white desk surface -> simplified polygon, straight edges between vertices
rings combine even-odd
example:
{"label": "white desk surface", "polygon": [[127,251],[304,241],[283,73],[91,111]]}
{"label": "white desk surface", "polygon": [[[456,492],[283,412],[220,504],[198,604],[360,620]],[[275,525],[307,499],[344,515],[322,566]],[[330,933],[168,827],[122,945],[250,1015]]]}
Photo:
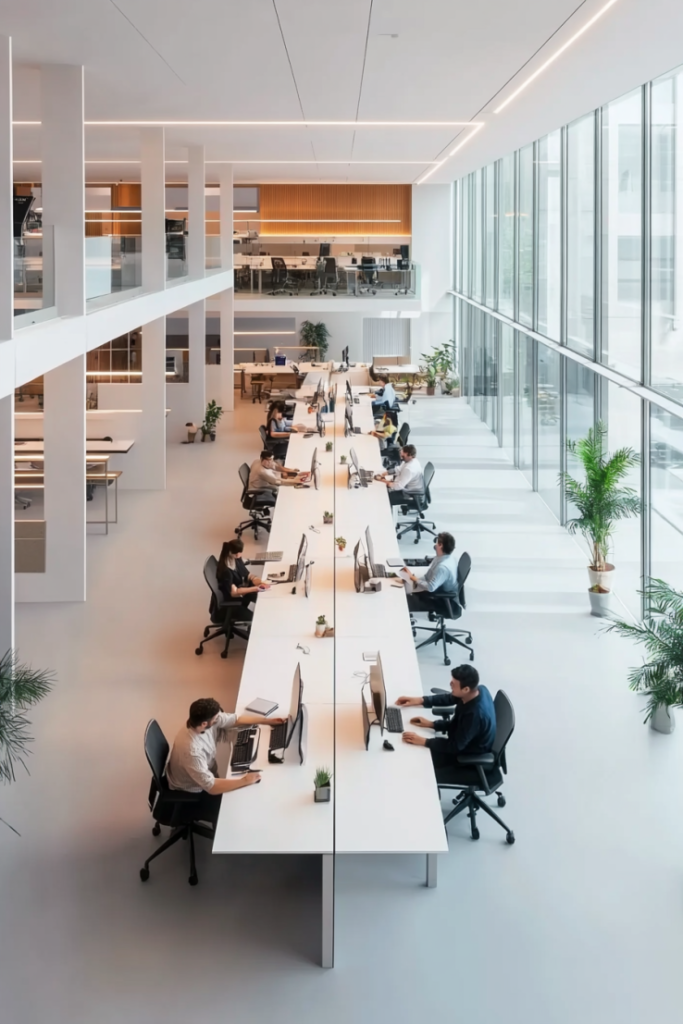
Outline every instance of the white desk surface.
{"label": "white desk surface", "polygon": [[[111,442],[95,440],[87,440],[85,447],[86,454],[125,454],[130,451],[134,444],[134,440],[116,440]],[[44,440],[27,440],[25,441],[15,441],[15,454],[44,454]]]}
{"label": "white desk surface", "polygon": [[[416,364],[401,364],[403,365],[389,366],[375,365],[373,369],[375,373],[382,372],[388,373],[390,375],[398,375],[405,374],[414,375],[422,372],[420,366]],[[381,385],[377,383],[375,386],[380,387]]]}

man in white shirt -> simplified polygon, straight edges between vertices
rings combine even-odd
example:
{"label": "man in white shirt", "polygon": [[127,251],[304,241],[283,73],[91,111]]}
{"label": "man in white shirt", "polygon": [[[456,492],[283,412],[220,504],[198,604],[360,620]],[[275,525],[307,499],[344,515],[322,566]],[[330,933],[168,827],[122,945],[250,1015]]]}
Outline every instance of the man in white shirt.
{"label": "man in white shirt", "polygon": [[400,453],[401,464],[393,477],[386,473],[379,475],[376,479],[386,484],[389,489],[389,497],[391,506],[405,504],[405,493],[424,491],[424,480],[422,467],[418,460],[415,446],[409,444],[402,447]]}
{"label": "man in white shirt", "polygon": [[229,732],[239,727],[254,724],[277,725],[284,720],[252,714],[237,715],[225,713],[214,698],[201,698],[191,704],[187,723],[176,735],[166,768],[166,776],[170,788],[201,794],[197,815],[198,819],[217,823],[222,794],[262,781],[260,772],[249,772],[224,779],[217,778],[216,743],[222,741],[227,741]]}
{"label": "man in white shirt", "polygon": [[386,408],[390,408],[396,403],[396,394],[393,386],[390,381],[388,376],[380,375],[377,380],[384,386],[375,393],[371,393],[373,413],[377,414]]}
{"label": "man in white shirt", "polygon": [[273,458],[272,453],[263,450],[258,460],[251,464],[248,488],[254,491],[265,490],[273,490],[284,484],[291,484],[299,482],[308,476],[308,474],[300,474],[295,470],[285,468]]}

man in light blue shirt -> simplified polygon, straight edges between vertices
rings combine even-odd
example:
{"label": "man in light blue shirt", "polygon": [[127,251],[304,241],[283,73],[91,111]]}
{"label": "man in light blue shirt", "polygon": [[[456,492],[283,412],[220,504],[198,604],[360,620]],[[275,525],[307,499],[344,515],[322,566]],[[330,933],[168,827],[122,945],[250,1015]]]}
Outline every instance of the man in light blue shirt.
{"label": "man in light blue shirt", "polygon": [[457,563],[454,556],[455,546],[455,539],[450,533],[440,532],[437,537],[435,544],[436,556],[432,561],[426,572],[421,578],[406,570],[413,584],[413,592],[408,595],[408,606],[410,611],[428,611],[434,608],[427,597],[426,601],[423,595],[439,596],[439,592],[450,593],[458,593]]}
{"label": "man in light blue shirt", "polygon": [[379,375],[378,380],[383,386],[377,393],[371,395],[373,413],[381,412],[386,408],[390,408],[396,403],[396,394],[393,386],[390,381],[388,376]]}

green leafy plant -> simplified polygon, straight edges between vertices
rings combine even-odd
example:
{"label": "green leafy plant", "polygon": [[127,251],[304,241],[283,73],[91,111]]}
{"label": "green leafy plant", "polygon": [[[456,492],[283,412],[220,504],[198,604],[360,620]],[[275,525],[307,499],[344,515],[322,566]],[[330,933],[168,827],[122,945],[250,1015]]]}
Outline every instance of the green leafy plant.
{"label": "green leafy plant", "polygon": [[427,387],[434,388],[439,380],[445,381],[454,370],[454,353],[453,342],[449,341],[443,345],[435,347],[430,353],[422,353],[421,358],[421,370],[424,376]]}
{"label": "green leafy plant", "polygon": [[444,392],[449,395],[460,386],[460,381],[459,376],[455,375],[444,379],[442,384]]}
{"label": "green leafy plant", "polygon": [[323,615],[319,615],[316,620],[316,624],[318,625],[322,625],[326,624],[326,618],[324,614]]}
{"label": "green leafy plant", "polygon": [[346,539],[341,536],[335,538],[335,541],[339,547],[341,549],[346,548],[345,547],[347,543]]}
{"label": "green leafy plant", "polygon": [[630,670],[628,678],[630,689],[647,695],[645,723],[651,719],[660,705],[677,708],[683,707],[683,592],[677,591],[663,580],[651,578],[641,593],[646,599],[646,616],[644,621],[636,624],[623,621],[615,622],[606,627],[606,632],[615,632],[645,646],[647,659],[643,664]]}
{"label": "green leafy plant", "polygon": [[325,511],[323,515],[324,522],[332,522],[333,518],[333,513]]}
{"label": "green leafy plant", "polygon": [[340,457],[340,462],[343,464],[345,464],[347,460],[347,456],[342,454]]}
{"label": "green leafy plant", "polygon": [[327,787],[330,785],[332,777],[332,771],[326,767],[321,767],[316,770],[314,778],[314,784],[315,788],[322,788]]}
{"label": "green leafy plant", "polygon": [[201,430],[203,438],[215,431],[216,426],[223,414],[223,408],[217,404],[215,400],[211,400],[207,405],[205,413],[205,419],[201,426]]}
{"label": "green leafy plant", "polygon": [[560,474],[559,481],[564,487],[565,498],[575,506],[577,514],[566,523],[569,532],[573,534],[580,533],[587,542],[591,557],[591,568],[597,571],[605,571],[609,543],[615,523],[619,520],[639,515],[641,508],[641,501],[634,489],[618,486],[630,470],[639,464],[640,458],[632,448],[626,447],[620,449],[610,456],[606,449],[607,428],[601,421],[580,440],[567,442],[567,450],[577,457],[584,471],[585,481],[581,483],[573,478],[566,472]]}
{"label": "green leafy plant", "polygon": [[19,764],[28,772],[25,760],[29,752],[29,744],[34,740],[28,731],[31,724],[26,714],[29,709],[39,703],[51,689],[54,681],[54,672],[43,670],[35,670],[19,663],[16,653],[9,649],[0,659],[0,781],[7,784],[16,781],[16,769]]}
{"label": "green leafy plant", "polygon": [[303,346],[315,346],[318,350],[318,361],[325,361],[331,335],[324,322],[313,323],[313,322],[305,319],[300,326],[300,337]]}
{"label": "green leafy plant", "polygon": [[326,441],[326,451],[328,452],[332,451],[333,445],[332,441],[328,441],[327,443]]}

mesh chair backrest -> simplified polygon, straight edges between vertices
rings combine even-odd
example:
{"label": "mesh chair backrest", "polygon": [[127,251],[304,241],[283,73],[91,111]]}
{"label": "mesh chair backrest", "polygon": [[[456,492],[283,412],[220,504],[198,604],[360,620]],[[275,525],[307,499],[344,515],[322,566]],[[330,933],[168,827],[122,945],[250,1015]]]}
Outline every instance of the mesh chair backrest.
{"label": "mesh chair backrest", "polygon": [[505,758],[505,748],[514,730],[515,724],[515,716],[513,707],[505,691],[499,690],[494,699],[494,706],[496,714],[496,734],[492,751],[496,758],[497,763],[506,771]]}
{"label": "mesh chair backrest", "polygon": [[375,258],[371,256],[361,256],[361,266],[374,266]]}
{"label": "mesh chair backrest", "polygon": [[467,552],[463,552],[458,562],[457,573],[459,593],[458,600],[462,608],[466,608],[465,587],[465,583],[469,575],[471,567],[471,558]]}
{"label": "mesh chair backrest", "polygon": [[210,607],[211,612],[220,605],[224,603],[223,595],[218,584],[217,575],[217,570],[218,564],[216,558],[212,555],[207,558],[204,565],[204,576],[212,594],[212,599]]}
{"label": "mesh chair backrest", "polygon": [[161,729],[156,720],[150,720],[145,731],[144,742],[145,755],[158,788],[162,789],[162,781],[169,752],[169,745]]}
{"label": "mesh chair backrest", "polygon": [[267,444],[268,438],[267,431],[265,426],[261,425],[258,429],[263,448],[265,448]]}
{"label": "mesh chair backrest", "polygon": [[286,264],[285,260],[281,257],[271,257],[271,265],[273,270],[281,271],[284,270],[286,271]]}
{"label": "mesh chair backrest", "polygon": [[433,464],[428,461],[424,468],[423,474],[424,484],[424,492],[427,505],[431,502],[430,486],[434,476],[435,470]]}
{"label": "mesh chair backrest", "polygon": [[250,474],[250,468],[247,463],[243,463],[239,468],[238,473],[243,487],[242,500],[243,500],[248,487],[249,478]]}
{"label": "mesh chair backrest", "polygon": [[408,422],[404,422],[399,430],[397,438],[397,442],[403,447],[407,442],[410,434],[410,426]]}
{"label": "mesh chair backrest", "polygon": [[336,258],[330,257],[325,259],[325,275],[336,276],[337,271],[336,262]]}

